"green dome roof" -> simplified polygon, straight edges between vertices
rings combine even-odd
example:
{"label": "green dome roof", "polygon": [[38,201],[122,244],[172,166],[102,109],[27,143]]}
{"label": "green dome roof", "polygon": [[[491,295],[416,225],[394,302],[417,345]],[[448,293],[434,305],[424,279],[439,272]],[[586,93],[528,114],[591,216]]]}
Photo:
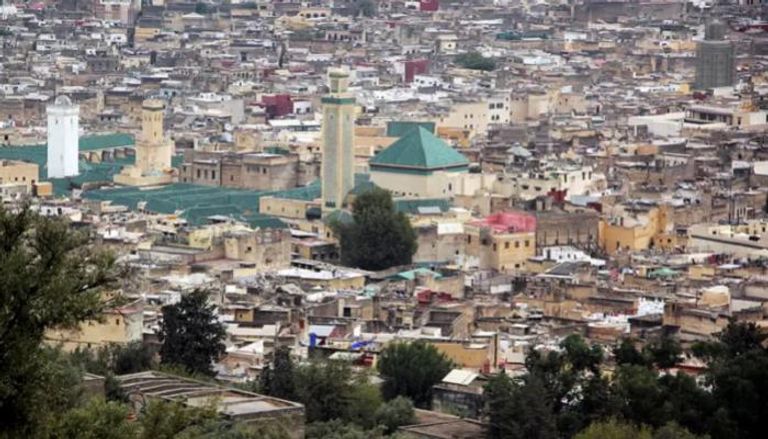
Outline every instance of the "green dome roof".
{"label": "green dome roof", "polygon": [[381,167],[412,168],[430,170],[461,167],[465,167],[470,163],[463,155],[421,126],[416,129],[410,130],[408,134],[398,140],[372,158],[369,162],[372,168]]}

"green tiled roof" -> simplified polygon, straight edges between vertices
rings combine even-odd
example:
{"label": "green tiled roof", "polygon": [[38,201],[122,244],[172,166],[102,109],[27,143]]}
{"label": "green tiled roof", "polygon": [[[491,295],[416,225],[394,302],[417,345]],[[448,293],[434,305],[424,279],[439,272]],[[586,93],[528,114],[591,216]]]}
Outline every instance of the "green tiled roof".
{"label": "green tiled roof", "polygon": [[113,134],[86,136],[79,138],[79,151],[88,151],[127,146],[133,146],[135,142],[132,135],[124,133],[115,133]]}
{"label": "green tiled roof", "polygon": [[[55,195],[67,195],[73,187],[81,188],[84,183],[99,182],[111,182],[114,174],[120,172],[123,166],[134,164],[134,157],[130,156],[99,163],[79,162],[79,175],[75,177],[52,179],[47,179],[47,144],[37,144],[33,145],[0,147],[0,159],[9,160],[20,160],[35,163],[39,166],[40,180],[52,182]],[[92,151],[120,147],[131,147],[135,144],[132,135],[121,133],[85,136],[79,139],[79,145],[80,151]],[[174,165],[175,167],[181,158],[174,157]]]}
{"label": "green tiled roof", "polygon": [[372,168],[379,166],[393,168],[404,168],[428,170],[433,170],[468,166],[469,162],[463,155],[424,128],[420,127],[411,131],[406,135],[372,158],[370,164]]}
{"label": "green tiled roof", "polygon": [[423,274],[434,276],[435,279],[439,279],[443,277],[440,273],[430,270],[426,268],[416,268],[416,269],[400,272],[390,277],[396,279],[403,279],[413,281],[418,275]]}
{"label": "green tiled roof", "polygon": [[266,192],[178,183],[161,187],[151,189],[132,187],[123,187],[88,191],[83,194],[85,198],[95,200],[110,200],[114,204],[125,205],[132,209],[136,209],[138,202],[146,202],[146,209],[153,212],[170,214],[181,211],[184,218],[192,225],[206,224],[208,217],[215,215],[228,216],[256,227],[286,227],[284,223],[278,219],[258,212],[260,197],[267,195],[302,198],[306,195],[306,188],[300,188],[283,191],[272,191]]}
{"label": "green tiled roof", "polygon": [[389,137],[402,137],[410,133],[411,131],[420,127],[425,129],[434,134],[436,125],[434,122],[425,122],[403,121],[392,121],[387,123],[386,134]]}
{"label": "green tiled roof", "polygon": [[408,214],[415,214],[419,213],[419,208],[438,208],[441,212],[445,212],[449,210],[451,206],[450,202],[446,199],[395,199],[394,202],[395,208],[398,212],[402,212]]}

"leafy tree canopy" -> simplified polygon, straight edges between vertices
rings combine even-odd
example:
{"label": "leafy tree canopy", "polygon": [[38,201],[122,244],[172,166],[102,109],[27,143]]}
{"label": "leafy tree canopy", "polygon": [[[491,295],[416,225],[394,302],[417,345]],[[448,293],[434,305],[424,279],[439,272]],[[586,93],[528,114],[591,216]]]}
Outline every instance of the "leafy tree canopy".
{"label": "leafy tree canopy", "polygon": [[377,14],[378,10],[376,2],[373,0],[359,0],[353,3],[354,15],[358,16],[361,15],[367,17],[373,17]]}
{"label": "leafy tree canopy", "polygon": [[503,373],[489,381],[485,389],[488,396],[490,423],[488,434],[490,439],[554,439],[558,437],[557,421],[546,389],[538,376],[534,375],[529,375],[523,384],[514,382]]}
{"label": "leafy tree canopy", "polygon": [[456,57],[455,62],[463,68],[474,70],[491,71],[496,69],[496,61],[491,58],[487,58],[478,52],[473,51],[467,53],[461,54]]}
{"label": "leafy tree canopy", "polygon": [[109,253],[89,244],[87,232],[72,231],[64,220],[39,216],[26,205],[12,212],[0,205],[0,277],[2,284],[0,291],[0,332],[0,436],[19,437],[38,437],[49,427],[52,415],[70,408],[72,389],[79,379],[79,369],[57,360],[61,353],[41,346],[46,330],[75,326],[81,321],[98,317],[103,308],[109,305],[103,298],[103,289],[110,286],[115,278],[114,259]]}
{"label": "leafy tree canopy", "polygon": [[369,270],[381,270],[400,265],[410,264],[417,248],[416,235],[407,217],[401,212],[396,212],[391,195],[387,190],[376,188],[361,194],[355,199],[353,207],[353,220],[349,225],[336,222],[332,225],[340,243],[342,264],[358,267]]}
{"label": "leafy tree canopy", "polygon": [[209,375],[213,375],[212,363],[220,357],[226,351],[223,342],[226,335],[223,325],[217,319],[214,306],[208,303],[208,292],[201,290],[197,290],[183,297],[179,303],[171,305],[167,305],[162,308],[163,319],[160,326],[159,337],[162,342],[160,353],[162,363],[183,366],[188,372]]}
{"label": "leafy tree canopy", "polygon": [[382,351],[378,363],[378,369],[383,380],[382,391],[385,399],[392,399],[398,396],[404,396],[410,398],[417,407],[431,408],[432,394],[432,386],[441,381],[452,369],[453,363],[433,345],[422,341],[418,341],[410,343],[395,343],[388,346]]}
{"label": "leafy tree canopy", "polygon": [[374,416],[376,425],[381,426],[386,434],[392,434],[401,426],[414,424],[416,421],[413,403],[407,398],[399,396],[383,404],[377,409]]}
{"label": "leafy tree canopy", "polygon": [[646,427],[638,427],[631,424],[623,423],[613,420],[609,420],[611,421],[595,423],[591,425],[584,431],[575,436],[575,439],[653,439],[652,432]]}
{"label": "leafy tree canopy", "polygon": [[290,357],[290,349],[282,345],[275,350],[273,361],[264,368],[260,376],[259,388],[259,392],[282,399],[292,400],[296,398],[296,393],[295,372],[293,363]]}
{"label": "leafy tree canopy", "polygon": [[94,397],[86,405],[71,410],[61,417],[53,431],[52,438],[57,439],[101,439],[105,438],[116,439],[137,439],[140,425],[127,421],[129,410],[127,405],[114,402],[108,402]]}

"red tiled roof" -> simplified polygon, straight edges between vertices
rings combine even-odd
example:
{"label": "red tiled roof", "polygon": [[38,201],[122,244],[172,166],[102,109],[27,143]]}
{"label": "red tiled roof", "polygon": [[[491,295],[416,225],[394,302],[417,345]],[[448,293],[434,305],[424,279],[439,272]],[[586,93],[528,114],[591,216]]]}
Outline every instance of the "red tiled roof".
{"label": "red tiled roof", "polygon": [[471,222],[470,225],[478,227],[489,227],[496,233],[518,233],[535,232],[536,226],[536,216],[519,212],[500,212],[489,216],[481,220]]}

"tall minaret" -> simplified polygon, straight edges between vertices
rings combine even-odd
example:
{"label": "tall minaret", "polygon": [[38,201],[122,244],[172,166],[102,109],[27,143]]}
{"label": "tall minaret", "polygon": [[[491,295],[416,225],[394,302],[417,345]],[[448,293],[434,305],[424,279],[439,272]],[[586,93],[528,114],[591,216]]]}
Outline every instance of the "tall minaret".
{"label": "tall minaret", "polygon": [[135,165],[125,167],[113,178],[116,183],[127,186],[146,186],[168,184],[174,182],[174,176],[171,163],[173,152],[173,143],[165,137],[163,127],[165,105],[163,101],[154,99],[147,99],[142,102],[141,131],[135,143]]}
{"label": "tall minaret", "polygon": [[77,176],[79,172],[78,164],[79,158],[79,106],[73,104],[67,96],[61,95],[56,98],[53,104],[47,106],[47,178],[59,178]]}
{"label": "tall minaret", "polygon": [[147,99],[142,104],[142,130],[141,135],[136,144],[136,166],[141,170],[141,174],[146,176],[153,175],[159,175],[171,168],[172,145],[164,138],[163,125],[164,111],[165,107],[163,101],[152,99]]}
{"label": "tall minaret", "polygon": [[323,140],[323,150],[321,176],[322,180],[322,197],[323,209],[338,209],[344,207],[344,202],[347,195],[354,187],[354,122],[355,98],[347,92],[348,87],[349,75],[346,71],[339,69],[330,69],[329,74],[329,80],[330,94],[322,98],[323,112],[322,134]]}

